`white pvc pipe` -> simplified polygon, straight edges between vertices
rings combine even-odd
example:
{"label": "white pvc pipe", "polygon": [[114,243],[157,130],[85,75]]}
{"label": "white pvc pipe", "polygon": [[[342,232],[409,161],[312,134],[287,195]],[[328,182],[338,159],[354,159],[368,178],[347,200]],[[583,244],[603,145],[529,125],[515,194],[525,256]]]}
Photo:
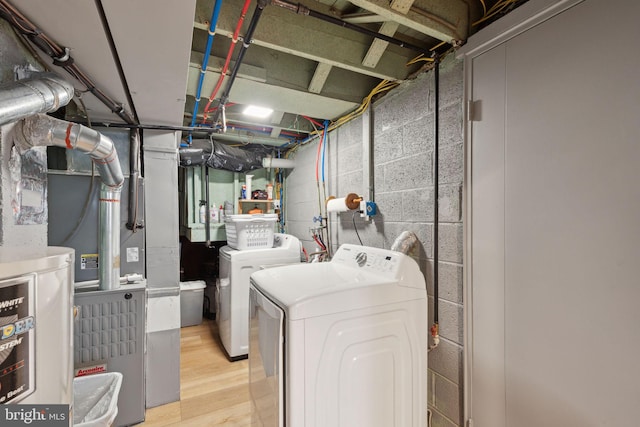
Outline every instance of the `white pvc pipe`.
{"label": "white pvc pipe", "polygon": [[263,168],[279,168],[283,169],[288,168],[295,168],[295,161],[292,159],[285,159],[269,157],[265,157],[262,161]]}

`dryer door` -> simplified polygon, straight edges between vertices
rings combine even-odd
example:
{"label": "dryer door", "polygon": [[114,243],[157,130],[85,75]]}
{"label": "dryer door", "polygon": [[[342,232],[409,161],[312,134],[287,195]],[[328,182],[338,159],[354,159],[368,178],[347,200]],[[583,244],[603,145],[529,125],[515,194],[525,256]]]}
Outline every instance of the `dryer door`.
{"label": "dryer door", "polygon": [[282,427],[284,423],[283,354],[283,334],[284,312],[251,285],[250,291],[249,372],[252,420],[252,426],[275,427]]}

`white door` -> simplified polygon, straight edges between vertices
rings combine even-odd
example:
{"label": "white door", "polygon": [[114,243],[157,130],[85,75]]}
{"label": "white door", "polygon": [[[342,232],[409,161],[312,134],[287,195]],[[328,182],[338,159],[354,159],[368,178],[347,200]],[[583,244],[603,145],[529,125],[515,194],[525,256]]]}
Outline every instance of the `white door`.
{"label": "white door", "polygon": [[640,353],[640,310],[636,309],[640,296],[638,274],[640,238],[640,86],[638,82],[640,26],[636,24],[640,9],[639,2],[586,0],[472,59],[472,97],[478,112],[471,125],[470,200],[471,255],[469,260],[472,321],[469,333],[471,415],[474,427],[595,426],[636,425],[640,378],[637,360]]}
{"label": "white door", "polygon": [[249,375],[252,419],[252,426],[263,427],[283,427],[284,423],[283,350],[284,339],[283,332],[284,312],[252,286],[250,290],[249,303]]}

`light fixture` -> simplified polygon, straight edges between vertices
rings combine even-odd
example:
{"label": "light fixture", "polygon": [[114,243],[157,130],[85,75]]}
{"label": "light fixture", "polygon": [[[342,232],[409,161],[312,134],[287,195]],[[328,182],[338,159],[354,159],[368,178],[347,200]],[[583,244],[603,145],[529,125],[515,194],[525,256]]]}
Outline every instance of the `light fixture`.
{"label": "light fixture", "polygon": [[262,107],[250,105],[244,109],[243,114],[254,117],[260,118],[264,118],[268,117],[273,113],[273,109]]}

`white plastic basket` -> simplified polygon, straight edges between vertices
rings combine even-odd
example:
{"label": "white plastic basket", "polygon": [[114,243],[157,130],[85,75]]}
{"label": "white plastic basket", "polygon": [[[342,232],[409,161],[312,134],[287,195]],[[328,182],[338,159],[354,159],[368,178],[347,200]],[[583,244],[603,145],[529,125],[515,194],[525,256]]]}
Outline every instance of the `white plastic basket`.
{"label": "white plastic basket", "polygon": [[227,244],[231,247],[238,250],[253,249],[269,248],[273,247],[275,222],[277,221],[278,214],[242,214],[238,215],[230,215],[225,218],[225,222],[227,239]]}

